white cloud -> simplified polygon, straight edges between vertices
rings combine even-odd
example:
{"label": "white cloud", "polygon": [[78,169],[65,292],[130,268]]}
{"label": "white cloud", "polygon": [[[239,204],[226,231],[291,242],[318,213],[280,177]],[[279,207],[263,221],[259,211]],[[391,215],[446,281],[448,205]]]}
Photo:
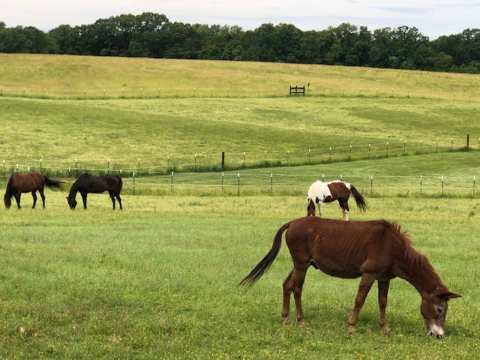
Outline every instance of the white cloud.
{"label": "white cloud", "polygon": [[408,0],[399,1],[383,0],[343,0],[331,1],[305,0],[203,0],[76,0],[0,0],[0,21],[6,22],[8,26],[21,25],[32,25],[46,30],[65,23],[74,25],[90,23],[99,18],[126,13],[139,13],[147,11],[164,13],[172,20],[190,22],[239,25],[245,28],[253,28],[265,22],[290,22],[303,29],[322,29],[330,25],[336,25],[342,22],[350,22],[357,25],[366,25],[371,28],[406,25],[418,27],[422,32],[433,37],[446,33],[459,32],[468,27],[480,27],[475,15],[480,9],[480,0],[465,0],[458,2],[451,0],[422,0],[418,1]]}

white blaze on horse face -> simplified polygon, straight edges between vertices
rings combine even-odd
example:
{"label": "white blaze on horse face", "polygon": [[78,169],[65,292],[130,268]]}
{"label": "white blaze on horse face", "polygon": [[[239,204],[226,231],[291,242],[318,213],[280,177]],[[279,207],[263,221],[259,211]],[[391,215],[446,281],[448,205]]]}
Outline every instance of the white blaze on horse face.
{"label": "white blaze on horse face", "polygon": [[439,337],[443,337],[444,335],[444,329],[440,326],[434,323],[431,323],[429,327],[429,335],[433,335]]}
{"label": "white blaze on horse face", "polygon": [[329,196],[331,197],[332,195],[329,188],[328,187],[328,183],[325,183],[321,181],[315,181],[310,187],[308,191],[308,198],[314,200],[312,201],[316,202],[316,198],[318,198],[319,202],[323,202],[326,197]]}

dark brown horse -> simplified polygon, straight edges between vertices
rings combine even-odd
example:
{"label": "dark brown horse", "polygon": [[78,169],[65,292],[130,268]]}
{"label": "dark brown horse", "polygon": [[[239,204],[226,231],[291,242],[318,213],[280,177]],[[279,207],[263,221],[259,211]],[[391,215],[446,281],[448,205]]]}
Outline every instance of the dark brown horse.
{"label": "dark brown horse", "polygon": [[87,193],[99,193],[108,192],[112,201],[113,209],[115,209],[115,197],[118,201],[120,209],[121,211],[123,209],[120,195],[123,183],[121,177],[108,175],[100,176],[96,176],[85,173],[80,175],[76,181],[72,185],[67,200],[69,206],[72,210],[75,209],[77,204],[76,197],[77,192],[80,192],[83,202],[84,209],[87,209]]}
{"label": "dark brown horse", "polygon": [[461,296],[449,291],[437,274],[426,257],[415,250],[406,234],[402,233],[399,226],[385,221],[346,222],[338,220],[324,219],[316,217],[305,217],[290,222],[282,226],[275,235],[273,246],[269,252],[241,283],[243,285],[252,284],[261,277],[274,261],[280,249],[283,232],[288,229],[285,239],[293,261],[293,269],[289,274],[283,284],[283,302],[282,319],[288,322],[290,298],[293,291],[297,313],[297,321],[302,323],[304,318],[301,302],[302,289],[307,270],[311,265],[329,275],[342,278],[361,278],[353,309],[348,321],[349,331],[354,332],[360,310],[373,283],[378,281],[378,296],[380,313],[379,324],[386,335],[388,331],[385,315],[390,280],[396,277],[404,279],[416,288],[421,297],[421,312],[429,334],[439,337],[444,336],[444,326],[449,300]]}
{"label": "dark brown horse", "polygon": [[32,172],[28,173],[19,173],[11,175],[7,183],[6,191],[4,197],[4,204],[8,210],[11,206],[11,198],[14,197],[18,207],[20,210],[21,193],[31,193],[33,198],[33,204],[32,208],[35,208],[37,200],[36,192],[38,191],[42,200],[43,208],[45,208],[45,202],[44,187],[46,186],[52,188],[60,188],[62,182],[57,180],[50,179],[37,172]]}
{"label": "dark brown horse", "polygon": [[320,217],[322,212],[321,209],[322,203],[328,203],[338,201],[339,205],[342,210],[344,220],[349,221],[349,208],[348,201],[351,194],[353,196],[358,207],[361,211],[366,211],[367,207],[364,197],[360,193],[352,184],[339,180],[335,180],[329,182],[315,181],[309,188],[307,196],[307,216],[315,216],[315,204],[318,204],[319,215]]}

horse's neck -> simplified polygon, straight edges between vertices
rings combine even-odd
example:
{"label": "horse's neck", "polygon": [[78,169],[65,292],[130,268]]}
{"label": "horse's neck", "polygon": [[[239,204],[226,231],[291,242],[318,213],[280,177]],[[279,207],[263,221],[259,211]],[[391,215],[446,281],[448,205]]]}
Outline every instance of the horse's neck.
{"label": "horse's neck", "polygon": [[426,257],[410,247],[403,252],[403,256],[399,258],[398,266],[401,270],[401,274],[398,275],[405,279],[415,287],[420,294],[429,293],[433,292],[438,287],[444,286],[443,285],[438,275],[435,271]]}
{"label": "horse's neck", "polygon": [[71,187],[68,198],[75,198],[76,195],[78,191],[78,187],[77,183],[74,183]]}

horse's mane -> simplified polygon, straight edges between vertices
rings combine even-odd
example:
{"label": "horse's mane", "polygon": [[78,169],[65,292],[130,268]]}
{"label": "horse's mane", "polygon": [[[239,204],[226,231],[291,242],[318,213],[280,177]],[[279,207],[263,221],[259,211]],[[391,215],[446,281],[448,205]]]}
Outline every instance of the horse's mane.
{"label": "horse's mane", "polygon": [[439,279],[437,274],[426,256],[419,252],[413,247],[412,242],[408,233],[402,229],[400,225],[396,223],[389,223],[390,228],[394,236],[393,237],[397,247],[403,251],[404,258],[406,261],[406,265],[411,269],[417,269],[421,268],[429,271],[433,273],[435,277]]}

